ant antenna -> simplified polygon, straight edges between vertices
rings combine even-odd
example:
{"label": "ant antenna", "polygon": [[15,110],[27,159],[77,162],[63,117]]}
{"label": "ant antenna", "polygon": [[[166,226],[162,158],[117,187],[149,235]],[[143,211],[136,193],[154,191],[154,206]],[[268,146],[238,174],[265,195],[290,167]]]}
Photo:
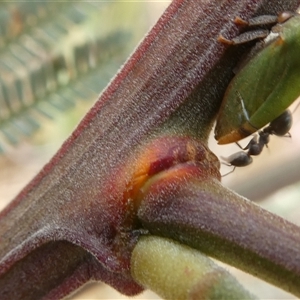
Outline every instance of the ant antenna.
{"label": "ant antenna", "polygon": [[294,114],[300,105],[300,102],[298,102],[298,103],[294,109],[293,110],[292,114]]}
{"label": "ant antenna", "polygon": [[[232,170],[220,176],[223,177],[224,177],[234,172],[236,168],[236,166],[234,166]],[[231,166],[233,165],[226,164],[224,165]]]}
{"label": "ant antenna", "polygon": [[237,90],[236,93],[240,101],[240,105],[241,103],[243,113],[247,121],[251,120],[250,119],[248,113],[248,112],[245,107],[244,101],[241,95]]}
{"label": "ant antenna", "polygon": [[258,130],[258,128],[251,123],[250,120],[250,119],[247,109],[246,109],[244,101],[239,91],[236,90],[236,92],[237,96],[240,101],[240,102],[244,116],[245,118],[248,122],[254,129]]}

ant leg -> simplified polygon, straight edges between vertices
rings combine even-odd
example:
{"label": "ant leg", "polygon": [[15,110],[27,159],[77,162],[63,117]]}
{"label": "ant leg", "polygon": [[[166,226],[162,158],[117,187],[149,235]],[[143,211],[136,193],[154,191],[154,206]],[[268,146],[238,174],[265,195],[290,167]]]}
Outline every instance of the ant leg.
{"label": "ant leg", "polygon": [[240,149],[245,150],[237,141],[236,144]]}
{"label": "ant leg", "polygon": [[[221,35],[218,37],[218,41],[224,44],[233,45],[238,45],[250,42],[259,39],[263,39],[267,37],[270,31],[265,29],[257,29],[251,31],[240,34],[236,37],[231,39],[227,39]],[[247,21],[239,17],[234,18],[234,23],[237,25],[250,27],[264,25],[272,25],[278,22],[278,16],[266,15],[256,17],[252,18]]]}
{"label": "ant leg", "polygon": [[293,114],[294,114],[296,110],[297,110],[300,105],[300,102],[298,102],[298,103],[294,109],[292,113]]}
{"label": "ant leg", "polygon": [[253,146],[251,145],[255,145],[258,144],[257,140],[257,136],[255,135],[253,135],[253,137],[249,142],[246,147],[243,148],[238,142],[235,142],[235,143],[239,148],[243,150],[247,150]]}
{"label": "ant leg", "polygon": [[251,41],[259,39],[262,39],[268,36],[269,32],[269,30],[259,29],[258,30],[246,32],[241,34],[234,38],[230,39],[228,39],[221,35],[219,35],[218,40],[220,42],[224,44],[231,45],[238,45],[250,42]]}
{"label": "ant leg", "polygon": [[[239,17],[234,18],[234,23],[239,26],[245,26],[249,28],[257,26],[266,26],[269,28],[277,23],[282,23],[290,18],[296,14],[288,11],[282,13],[277,16],[273,15],[263,15],[251,18],[247,21]],[[249,42],[254,40],[261,39],[265,38],[270,32],[270,30],[262,29],[256,29],[251,31],[243,33],[232,39],[227,39],[221,35],[218,37],[218,41],[224,44],[233,45],[238,45]]]}
{"label": "ant leg", "polygon": [[288,132],[284,135],[279,137],[293,138],[292,137],[292,136],[290,132]]}
{"label": "ant leg", "polygon": [[[221,164],[228,166],[232,166],[232,164],[224,162],[221,162]],[[220,158],[224,159],[226,158],[222,157]]]}
{"label": "ant leg", "polygon": [[257,134],[254,134],[252,135],[253,137],[249,142],[246,147],[243,148],[238,142],[236,142],[237,146],[241,149],[243,150],[247,150],[253,147],[253,145],[257,145],[258,143],[257,138],[258,138]]}
{"label": "ant leg", "polygon": [[239,17],[237,17],[234,19],[234,23],[238,25],[245,25],[249,27],[256,26],[268,25],[272,25],[277,23],[279,19],[278,16],[272,15],[262,15],[255,17],[251,18],[247,21]]}
{"label": "ant leg", "polygon": [[[294,114],[299,107],[300,106],[300,102],[298,102],[298,103],[294,109],[292,113],[292,116]],[[289,131],[288,133],[284,135],[284,137],[288,137],[291,138],[292,136]]]}
{"label": "ant leg", "polygon": [[236,142],[237,146],[241,149],[244,150],[248,150],[248,155],[252,156],[256,156],[260,154],[262,152],[264,145],[268,146],[267,145],[263,143],[259,143],[257,139],[258,136],[256,135],[254,135],[252,139],[249,142],[246,147],[243,148],[238,142]]}
{"label": "ant leg", "polygon": [[[236,168],[236,166],[234,166],[232,170],[220,176],[223,177],[224,177],[234,172]],[[229,164],[229,166],[230,166],[230,165]]]}

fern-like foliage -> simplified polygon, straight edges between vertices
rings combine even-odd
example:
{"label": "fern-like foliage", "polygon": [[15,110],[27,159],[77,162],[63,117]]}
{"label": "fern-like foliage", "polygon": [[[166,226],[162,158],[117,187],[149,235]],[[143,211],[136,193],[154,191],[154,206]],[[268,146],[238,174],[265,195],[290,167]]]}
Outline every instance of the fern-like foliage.
{"label": "fern-like foliage", "polygon": [[31,136],[41,125],[42,116],[52,118],[56,111],[63,111],[72,107],[78,99],[94,100],[124,60],[128,54],[128,43],[131,37],[131,33],[119,27],[115,28],[110,24],[109,29],[99,25],[102,17],[105,21],[105,15],[113,2],[61,2],[42,1],[38,2],[12,2],[0,3],[0,151],[4,152],[6,142],[16,145],[23,136]]}

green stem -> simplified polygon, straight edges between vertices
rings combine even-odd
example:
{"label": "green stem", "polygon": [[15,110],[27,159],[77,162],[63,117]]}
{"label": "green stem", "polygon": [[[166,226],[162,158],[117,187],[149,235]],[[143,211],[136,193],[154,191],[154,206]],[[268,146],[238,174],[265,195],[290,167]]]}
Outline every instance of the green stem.
{"label": "green stem", "polygon": [[168,237],[200,250],[205,253],[254,275],[300,297],[300,228],[277,216],[270,213],[222,186],[218,181],[195,178],[186,183],[177,179],[163,178],[161,173],[159,177],[151,179],[144,188],[144,197],[139,208],[139,217],[143,225],[152,234]]}
{"label": "green stem", "polygon": [[216,299],[220,300],[224,299],[258,299],[247,291],[226,271],[218,266],[211,260],[207,257],[199,252],[186,246],[167,239],[154,236],[141,238],[137,244],[133,251],[131,262],[132,276],[138,283],[145,287],[154,291],[165,299],[196,299],[209,300]]}

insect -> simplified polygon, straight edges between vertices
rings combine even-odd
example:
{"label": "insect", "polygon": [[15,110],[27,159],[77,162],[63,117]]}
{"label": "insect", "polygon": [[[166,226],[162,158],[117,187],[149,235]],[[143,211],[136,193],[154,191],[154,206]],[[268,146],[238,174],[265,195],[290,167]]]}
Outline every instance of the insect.
{"label": "insect", "polygon": [[226,165],[235,167],[231,171],[223,175],[223,177],[233,172],[236,167],[242,167],[247,166],[253,162],[252,156],[260,155],[265,145],[267,148],[270,139],[270,135],[283,136],[287,136],[291,137],[289,131],[292,125],[292,115],[290,110],[285,110],[281,115],[276,118],[266,127],[262,130],[258,130],[258,135],[256,135],[252,138],[247,146],[243,148],[237,143],[238,146],[243,150],[248,150],[247,152],[243,151],[240,151],[226,158],[222,157],[222,159],[228,163]]}
{"label": "insect", "polygon": [[[238,71],[226,90],[217,120],[215,131],[215,137],[219,144],[224,144],[236,142],[252,134],[269,123],[271,124],[263,130],[267,135],[279,133],[279,128],[275,128],[274,122],[278,116],[284,116],[287,108],[300,95],[300,61],[299,57],[300,49],[300,15],[292,13],[281,13],[277,18],[270,16],[262,16],[252,19],[247,22],[239,18],[234,21],[238,24],[245,24],[249,26],[253,26],[273,23],[276,21],[280,22],[271,28],[270,33],[263,42],[257,43],[260,50],[249,58]],[[227,40],[221,36],[219,40],[223,43],[235,45],[243,43],[266,36],[269,31],[261,30],[254,30],[256,31],[247,32],[231,40]],[[230,163],[235,163],[234,156]],[[285,126],[279,125],[281,129]],[[242,103],[239,98],[243,98]],[[273,130],[272,134],[269,130]]]}

